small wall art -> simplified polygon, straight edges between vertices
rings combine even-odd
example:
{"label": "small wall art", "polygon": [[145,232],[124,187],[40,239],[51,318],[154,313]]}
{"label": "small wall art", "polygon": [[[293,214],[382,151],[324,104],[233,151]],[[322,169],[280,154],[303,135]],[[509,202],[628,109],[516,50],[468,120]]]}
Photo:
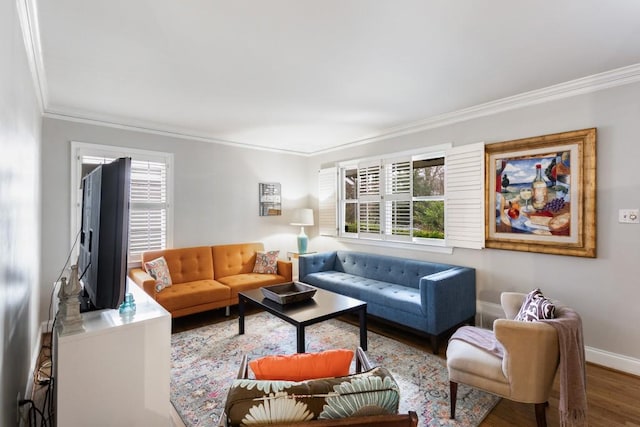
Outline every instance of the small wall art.
{"label": "small wall art", "polygon": [[259,216],[274,216],[281,215],[282,210],[281,205],[281,183],[259,183]]}

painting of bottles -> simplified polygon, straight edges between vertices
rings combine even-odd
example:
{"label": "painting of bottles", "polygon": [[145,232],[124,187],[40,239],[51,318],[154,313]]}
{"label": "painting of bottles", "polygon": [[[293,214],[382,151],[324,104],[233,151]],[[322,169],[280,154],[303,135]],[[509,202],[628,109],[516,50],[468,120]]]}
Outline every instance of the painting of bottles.
{"label": "painting of bottles", "polygon": [[563,151],[495,160],[496,222],[496,231],[501,232],[564,236],[569,235],[571,218],[571,151]]}

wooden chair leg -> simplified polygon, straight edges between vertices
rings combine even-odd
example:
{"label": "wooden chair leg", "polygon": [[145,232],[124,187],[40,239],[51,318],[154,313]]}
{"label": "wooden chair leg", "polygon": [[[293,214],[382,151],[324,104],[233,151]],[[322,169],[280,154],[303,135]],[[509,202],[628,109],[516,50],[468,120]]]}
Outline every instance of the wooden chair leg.
{"label": "wooden chair leg", "polygon": [[547,427],[545,410],[548,405],[548,401],[543,403],[536,403],[535,406],[535,410],[537,425],[539,427]]}
{"label": "wooden chair leg", "polygon": [[450,381],[450,419],[455,419],[455,414],[457,395],[457,391],[458,385],[456,382]]}

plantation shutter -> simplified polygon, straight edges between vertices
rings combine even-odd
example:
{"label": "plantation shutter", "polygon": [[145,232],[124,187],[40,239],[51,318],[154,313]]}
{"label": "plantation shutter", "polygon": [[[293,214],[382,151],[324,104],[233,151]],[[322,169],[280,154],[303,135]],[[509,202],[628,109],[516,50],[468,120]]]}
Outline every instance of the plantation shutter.
{"label": "plantation shutter", "polygon": [[71,225],[73,240],[80,226],[80,213],[82,197],[81,179],[99,165],[109,163],[120,157],[131,157],[131,177],[128,263],[138,262],[142,252],[151,250],[164,249],[172,244],[170,217],[170,173],[169,168],[173,158],[170,154],[157,152],[83,143],[72,141],[72,161],[75,166],[72,174],[71,183],[73,187]]}
{"label": "plantation shutter", "polygon": [[381,168],[379,162],[358,165],[358,230],[360,237],[376,238],[380,238],[381,228],[380,220],[381,212]]}
{"label": "plantation shutter", "polygon": [[448,150],[446,154],[445,209],[445,237],[447,246],[477,249],[484,249],[485,237],[484,210],[484,143],[477,143],[458,147],[454,147]]}
{"label": "plantation shutter", "polygon": [[385,190],[383,198],[385,210],[385,223],[384,232],[386,240],[411,240],[411,209],[412,187],[412,167],[411,158],[396,160],[386,161],[384,169],[385,171]]}
{"label": "plantation shutter", "polygon": [[338,231],[337,200],[338,168],[334,167],[319,170],[318,180],[319,186],[318,192],[319,202],[319,234],[326,236],[337,236]]}
{"label": "plantation shutter", "polygon": [[129,245],[129,259],[139,259],[141,252],[166,248],[167,232],[167,164],[158,162],[133,160],[131,170],[131,193],[130,216]]}

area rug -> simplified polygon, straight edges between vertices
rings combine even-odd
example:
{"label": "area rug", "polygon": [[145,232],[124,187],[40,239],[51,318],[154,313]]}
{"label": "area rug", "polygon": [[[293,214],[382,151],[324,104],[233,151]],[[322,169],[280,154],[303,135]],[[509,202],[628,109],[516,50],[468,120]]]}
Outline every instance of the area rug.
{"label": "area rug", "polygon": [[[229,386],[237,375],[242,355],[247,354],[252,358],[275,354],[290,354],[296,352],[295,327],[265,312],[245,317],[245,335],[238,335],[238,318],[172,335],[171,401],[187,427],[204,426],[215,426],[223,410]],[[428,345],[420,349],[369,331],[367,355],[373,364],[386,367],[392,374],[399,385],[401,392],[400,412],[405,413],[412,409],[418,414],[420,426],[477,426],[499,401],[497,397],[459,384],[455,421],[449,419],[448,377],[445,360],[428,352]],[[359,344],[359,330],[357,326],[337,319],[332,319],[306,328],[306,352],[312,352],[335,348],[346,348],[355,349]]]}

